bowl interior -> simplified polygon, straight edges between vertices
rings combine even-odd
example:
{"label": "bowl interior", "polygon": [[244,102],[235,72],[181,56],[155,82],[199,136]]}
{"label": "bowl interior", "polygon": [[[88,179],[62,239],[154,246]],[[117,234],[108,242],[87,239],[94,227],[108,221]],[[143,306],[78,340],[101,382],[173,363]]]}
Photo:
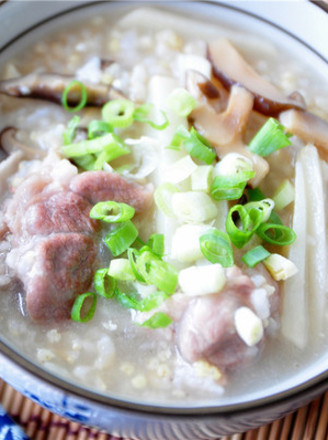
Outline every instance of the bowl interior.
{"label": "bowl interior", "polygon": [[[322,38],[317,47],[312,45],[316,39],[311,32],[317,32],[315,24],[306,27],[306,35],[301,19],[297,22],[295,15],[303,11],[302,4],[283,2],[278,6],[284,10],[281,16],[288,17],[288,8],[296,8],[297,13],[289,16],[289,28],[283,29],[276,25],[276,17],[270,17],[271,8],[277,8],[270,2],[187,2],[175,2],[168,4],[156,4],[152,7],[166,11],[172,11],[190,21],[183,29],[184,34],[192,36],[196,31],[200,38],[210,39],[219,36],[226,36],[248,51],[250,58],[252,46],[265,59],[270,56],[270,51],[284,49],[284,60],[289,58],[299,71],[308,70],[307,78],[316,95],[321,91],[328,96],[328,87],[326,80],[328,73],[327,47],[322,45]],[[241,408],[273,400],[301,389],[324,378],[328,369],[328,347],[327,338],[316,339],[304,353],[286,342],[269,341],[260,359],[254,368],[246,369],[233,375],[231,386],[222,397],[214,399],[201,398],[187,402],[145,401],[140,402],[124,396],[98,392],[88,390],[96,400],[99,394],[112,402],[127,402],[151,409],[158,407],[182,409],[186,411],[201,407],[227,410],[233,408]],[[2,62],[41,38],[44,34],[69,25],[93,14],[105,11],[111,16],[121,16],[140,6],[133,2],[81,3],[51,2],[50,8],[44,9],[41,1],[41,8],[34,17],[33,12],[38,6],[38,2],[32,3],[29,7],[22,5],[27,15],[24,25],[20,15],[19,21],[15,22],[15,32],[18,36],[6,42],[0,54]],[[29,358],[28,351],[20,347],[15,356],[18,361],[20,354],[31,366],[31,371],[51,381],[52,375],[44,372]],[[316,19],[318,12],[315,5],[307,4],[311,15],[306,20]],[[179,32],[181,20],[170,21],[169,27]],[[0,335],[4,345],[11,346],[13,342],[5,335]],[[160,20],[147,24],[154,28],[163,26],[164,22]],[[54,382],[67,386],[67,380],[58,376]],[[83,387],[73,383],[73,389],[83,393]],[[19,37],[20,29],[30,24]],[[150,8],[150,3],[146,2],[142,7]],[[16,10],[13,4],[8,14]],[[0,29],[0,39],[5,31]],[[328,15],[325,19],[328,28]],[[50,18],[51,13],[55,18]]]}

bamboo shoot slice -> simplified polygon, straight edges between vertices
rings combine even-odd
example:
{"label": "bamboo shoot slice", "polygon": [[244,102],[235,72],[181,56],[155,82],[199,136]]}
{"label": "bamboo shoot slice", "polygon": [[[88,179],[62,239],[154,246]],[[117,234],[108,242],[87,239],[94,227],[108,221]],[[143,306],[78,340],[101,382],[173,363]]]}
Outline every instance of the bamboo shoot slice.
{"label": "bamboo shoot slice", "polygon": [[298,270],[297,274],[285,281],[283,298],[282,303],[281,330],[283,335],[301,349],[305,348],[308,336],[308,303],[306,294],[308,290],[305,281],[305,268],[307,231],[307,205],[305,196],[305,183],[302,163],[298,160],[295,166],[295,194],[293,224],[293,228],[297,235],[297,239],[290,247],[288,258],[297,266]]}
{"label": "bamboo shoot slice", "polygon": [[307,268],[306,278],[308,279],[307,290],[309,297],[310,330],[313,335],[323,331],[326,302],[326,282],[327,278],[326,271],[327,266],[326,245],[326,223],[323,182],[320,160],[317,149],[312,145],[309,144],[300,151],[300,159],[302,163],[306,185],[307,212],[307,247],[306,252],[307,260],[306,264]]}

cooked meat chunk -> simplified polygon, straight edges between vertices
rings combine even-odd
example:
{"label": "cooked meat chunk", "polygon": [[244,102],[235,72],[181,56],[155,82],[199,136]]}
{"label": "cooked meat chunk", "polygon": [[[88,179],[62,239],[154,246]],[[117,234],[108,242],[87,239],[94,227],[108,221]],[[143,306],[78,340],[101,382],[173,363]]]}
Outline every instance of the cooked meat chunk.
{"label": "cooked meat chunk", "polygon": [[8,232],[11,236],[12,249],[7,257],[7,263],[17,278],[21,280],[26,292],[27,309],[32,319],[37,322],[59,321],[69,317],[72,304],[76,296],[90,287],[96,264],[96,256],[100,256],[98,230],[100,222],[90,219],[89,215],[92,204],[102,200],[114,200],[127,203],[135,207],[137,212],[142,212],[150,206],[152,197],[151,191],[133,183],[127,181],[118,174],[99,171],[87,172],[77,175],[77,169],[67,161],[57,158],[48,156],[44,161],[40,162],[40,168],[34,168],[11,188],[13,196],[5,202],[5,206],[1,213],[0,231],[2,235]]}
{"label": "cooked meat chunk", "polygon": [[223,290],[216,294],[197,297],[191,300],[185,310],[178,327],[178,344],[181,354],[187,361],[192,362],[199,360],[204,359],[224,370],[231,368],[247,361],[247,358],[252,356],[257,350],[246,345],[239,336],[236,331],[234,323],[234,317],[236,310],[242,307],[247,307],[254,310],[250,299],[251,292],[256,288],[249,276],[245,275],[237,268],[233,268],[229,278]]}
{"label": "cooked meat chunk", "polygon": [[77,194],[70,191],[62,191],[49,196],[44,196],[37,202],[29,206],[22,220],[25,231],[31,235],[39,234],[46,235],[56,232],[79,232],[92,233],[97,227],[97,222],[91,220],[89,216],[91,205],[88,201]]}
{"label": "cooked meat chunk", "polygon": [[55,321],[61,320],[69,317],[73,301],[77,294],[82,293],[88,289],[92,280],[93,270],[93,266],[96,256],[95,245],[92,239],[82,234],[75,233],[63,234],[56,233],[40,240],[34,251],[34,260],[31,269],[25,275],[21,274],[21,281],[23,282],[26,292],[27,307],[30,315],[33,320],[38,322]]}
{"label": "cooked meat chunk", "polygon": [[73,178],[70,187],[71,190],[85,198],[91,203],[94,204],[100,201],[104,201],[111,200],[126,203],[134,207],[137,213],[145,212],[150,207],[152,200],[152,191],[149,189],[128,181],[117,173],[110,173],[102,171],[91,171],[89,172],[82,173]]}

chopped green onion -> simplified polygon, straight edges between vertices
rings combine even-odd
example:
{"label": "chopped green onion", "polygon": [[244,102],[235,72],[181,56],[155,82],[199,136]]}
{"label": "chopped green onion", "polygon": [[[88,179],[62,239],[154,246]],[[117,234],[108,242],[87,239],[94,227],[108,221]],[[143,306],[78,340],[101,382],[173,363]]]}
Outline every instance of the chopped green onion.
{"label": "chopped green onion", "polygon": [[95,219],[101,220],[108,223],[113,223],[124,222],[128,220],[132,219],[135,213],[135,209],[131,206],[127,204],[113,201],[107,201],[103,202],[99,202],[95,205],[94,205],[90,211],[90,218]]}
{"label": "chopped green onion", "polygon": [[274,207],[274,203],[272,199],[267,198],[259,201],[250,202],[244,205],[243,205],[247,210],[252,209],[256,209],[263,213],[261,221],[263,223],[269,220],[271,214]]}
{"label": "chopped green onion", "polygon": [[243,247],[251,238],[261,223],[263,216],[263,212],[257,209],[251,208],[247,210],[243,205],[234,205],[229,211],[226,221],[226,230],[232,243],[239,249]]}
{"label": "chopped green onion", "polygon": [[190,129],[189,138],[185,139],[183,143],[186,150],[191,156],[200,160],[204,162],[208,165],[211,165],[217,156],[216,152],[213,146],[199,133],[193,127]]}
{"label": "chopped green onion", "polygon": [[119,128],[124,128],[128,127],[132,124],[134,120],[134,116],[135,106],[133,102],[125,99],[117,99],[108,102],[103,106],[102,111],[102,116],[103,120],[114,127]]}
{"label": "chopped green onion", "polygon": [[110,160],[112,160],[123,155],[129,154],[130,150],[123,142],[119,137],[113,134],[109,133],[109,134],[90,140],[86,140],[68,145],[62,147],[62,152],[68,157],[72,158],[79,157],[89,154],[101,153],[105,149],[109,152],[111,156]]}
{"label": "chopped green onion", "polygon": [[78,127],[81,118],[79,116],[75,115],[69,122],[66,129],[63,134],[63,141],[64,145],[68,145],[72,143],[75,137],[77,127]]}
{"label": "chopped green onion", "polygon": [[114,295],[116,287],[117,284],[115,279],[111,276],[110,277],[109,272],[107,268],[103,268],[96,271],[94,277],[94,287],[96,291],[97,294],[106,298],[112,298]]}
{"label": "chopped green onion", "polygon": [[217,175],[214,180],[211,190],[212,197],[216,200],[235,200],[239,199],[242,195],[245,187],[249,179],[255,176],[255,171],[241,171],[234,175]]}
{"label": "chopped green onion", "polygon": [[238,153],[232,152],[227,154],[217,163],[216,163],[214,171],[214,175],[235,175],[242,171],[253,171],[253,166],[252,161],[248,158]]}
{"label": "chopped green onion", "polygon": [[271,255],[269,251],[266,250],[263,246],[259,245],[245,253],[243,257],[242,256],[242,261],[248,266],[252,268],[253,268],[259,263]]}
{"label": "chopped green onion", "polygon": [[108,123],[104,121],[94,120],[93,120],[89,123],[88,128],[88,137],[89,139],[93,139],[104,135],[113,132],[113,127]]}
{"label": "chopped green onion", "polygon": [[160,257],[162,257],[164,254],[165,249],[164,246],[164,235],[162,234],[156,233],[158,234],[152,234],[149,238],[148,243],[147,241],[147,246],[149,246],[154,254]]}
{"label": "chopped green onion", "polygon": [[285,147],[291,145],[290,135],[285,133],[285,129],[277,120],[273,118],[269,118],[251,141],[249,145],[249,150],[254,153],[260,156],[265,157],[276,151]]}
{"label": "chopped green onion", "polygon": [[94,170],[94,167],[96,159],[94,155],[90,154],[87,154],[80,157],[75,157],[74,159],[74,163],[79,167],[85,170],[92,171],[90,170]]}
{"label": "chopped green onion", "polygon": [[185,192],[174,193],[172,196],[172,209],[174,214],[177,218],[180,221],[188,223],[201,223],[212,220],[217,217],[218,212],[218,208],[217,204],[213,201],[209,195],[203,192],[199,191],[189,191]]}
{"label": "chopped green onion", "polygon": [[110,261],[109,270],[108,272],[110,276],[116,280],[123,281],[134,281],[137,279],[136,278],[130,264],[129,260],[125,258],[117,258]]}
{"label": "chopped green onion", "polygon": [[[72,112],[76,112],[84,108],[87,102],[87,90],[83,83],[79,81],[74,80],[69,83],[66,87],[62,94],[62,104],[66,111]],[[74,107],[70,107],[68,103],[69,101],[69,92],[73,93],[75,88],[79,89],[80,97],[80,102]]]}
{"label": "chopped green onion", "polygon": [[247,197],[250,202],[256,201],[260,201],[266,198],[266,197],[262,191],[258,188],[248,188],[247,191]]}
{"label": "chopped green onion", "polygon": [[136,262],[136,266],[138,271],[148,284],[154,285],[160,290],[168,294],[173,294],[176,288],[178,280],[178,274],[176,269],[170,264],[162,260],[153,253],[147,250],[139,254]]}
{"label": "chopped green onion", "polygon": [[164,328],[168,326],[172,323],[172,319],[169,316],[162,312],[157,312],[142,324],[143,327],[148,327],[154,329],[160,328]]}
{"label": "chopped green onion", "polygon": [[148,124],[153,128],[157,130],[164,130],[169,125],[169,121],[164,111],[160,111],[163,117],[163,122],[158,124],[151,120],[147,117],[150,112],[153,108],[153,104],[149,103],[146,103],[136,108],[133,114],[133,117],[135,121]]}
{"label": "chopped green onion", "polygon": [[272,244],[283,246],[289,245],[293,243],[296,239],[296,233],[290,228],[286,226],[278,224],[270,223],[264,223],[260,225],[256,232],[262,239]]}
{"label": "chopped green onion", "polygon": [[112,148],[105,147],[103,151],[99,153],[95,159],[93,166],[93,169],[96,170],[102,170],[104,166],[104,164],[110,162],[113,158],[113,152]]}
{"label": "chopped green onion", "polygon": [[173,137],[171,142],[166,148],[175,150],[179,151],[184,140],[188,139],[190,135],[190,134],[187,128],[186,128],[182,125],[180,125],[177,129]]}
{"label": "chopped green onion", "polygon": [[[71,319],[78,322],[87,322],[91,320],[94,315],[96,309],[97,301],[97,296],[95,293],[87,292],[77,296],[72,307],[71,312]],[[89,304],[90,299],[93,301]]]}
{"label": "chopped green onion", "polygon": [[225,233],[216,229],[211,229],[200,237],[200,247],[201,251],[207,260],[214,264],[215,263],[220,263],[224,267],[229,267],[233,265],[234,261],[233,252],[229,238],[229,236]]}
{"label": "chopped green onion", "polygon": [[127,294],[123,292],[119,289],[117,288],[115,291],[115,298],[124,308],[136,310],[140,310],[140,301],[137,296],[136,294]]}
{"label": "chopped green onion", "polygon": [[138,230],[130,220],[129,221],[122,223],[105,236],[104,241],[112,253],[115,257],[120,255],[129,248],[136,239],[138,235]]}
{"label": "chopped green onion", "polygon": [[211,187],[213,182],[213,169],[214,169],[212,165],[203,165],[199,166],[192,172],[191,177],[191,189],[194,191],[204,191],[207,193],[209,193]]}
{"label": "chopped green onion", "polygon": [[145,312],[152,310],[159,307],[165,300],[169,298],[169,295],[164,292],[160,291],[157,291],[150,294],[144,298],[140,301],[140,311]]}
{"label": "chopped green onion", "polygon": [[187,117],[192,111],[196,107],[197,103],[196,99],[184,88],[175,88],[171,93],[168,98],[168,105],[172,111],[173,111],[178,115],[183,117]]}
{"label": "chopped green onion", "polygon": [[146,282],[144,278],[140,273],[136,265],[136,261],[139,255],[140,255],[140,251],[137,251],[139,250],[133,248],[129,248],[127,252],[128,257],[130,264],[130,266],[134,275],[137,280],[144,283]]}
{"label": "chopped green onion", "polygon": [[[266,198],[263,192],[258,188],[248,188],[247,191],[247,197],[249,201],[260,201]],[[272,211],[269,218],[269,222],[271,223],[278,224],[282,225],[283,223],[278,214],[274,211]]]}
{"label": "chopped green onion", "polygon": [[116,289],[115,293],[115,297],[118,302],[124,307],[130,309],[136,310],[142,312],[147,312],[156,308],[160,306],[169,296],[163,292],[159,291],[150,294],[146,297],[142,299],[135,293],[123,293],[120,289]]}
{"label": "chopped green onion", "polygon": [[174,162],[168,166],[164,168],[164,172],[163,179],[166,182],[176,184],[180,183],[190,177],[191,175],[198,167],[189,155],[187,155]]}
{"label": "chopped green onion", "polygon": [[295,197],[295,191],[294,187],[288,179],[287,179],[283,181],[283,182],[277,189],[274,194],[273,199],[274,200],[276,209],[279,211],[283,209],[290,204],[290,203],[294,201]]}
{"label": "chopped green onion", "polygon": [[173,194],[178,193],[179,191],[178,187],[173,184],[169,183],[165,183],[156,188],[156,189],[154,193],[154,199],[155,203],[160,210],[167,216],[170,217],[174,217],[174,214],[172,208],[172,198]]}

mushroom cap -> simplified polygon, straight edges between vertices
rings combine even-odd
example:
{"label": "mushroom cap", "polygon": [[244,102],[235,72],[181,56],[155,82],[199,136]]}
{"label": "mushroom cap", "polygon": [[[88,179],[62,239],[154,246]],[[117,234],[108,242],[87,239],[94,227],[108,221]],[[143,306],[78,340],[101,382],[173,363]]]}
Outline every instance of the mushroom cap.
{"label": "mushroom cap", "polygon": [[275,86],[261,77],[246,61],[226,38],[208,43],[208,57],[212,64],[213,68],[213,73],[222,83],[228,90],[233,84],[238,84],[244,87],[254,95],[254,109],[266,115],[272,116],[276,116],[282,111],[292,108],[303,109],[304,106],[300,100],[292,97],[287,97]]}
{"label": "mushroom cap", "polygon": [[[28,75],[12,79],[0,81],[0,93],[10,96],[25,98],[40,99],[56,103],[62,105],[62,94],[67,86],[76,79],[74,76],[51,73],[33,73]],[[84,85],[87,91],[87,101],[86,105],[91,106],[100,107],[110,100],[115,99],[124,99],[125,97],[122,93],[115,89],[111,86],[106,84],[96,84],[84,81]],[[77,105],[80,101],[80,91],[79,86],[71,88],[67,101],[70,106]]]}

